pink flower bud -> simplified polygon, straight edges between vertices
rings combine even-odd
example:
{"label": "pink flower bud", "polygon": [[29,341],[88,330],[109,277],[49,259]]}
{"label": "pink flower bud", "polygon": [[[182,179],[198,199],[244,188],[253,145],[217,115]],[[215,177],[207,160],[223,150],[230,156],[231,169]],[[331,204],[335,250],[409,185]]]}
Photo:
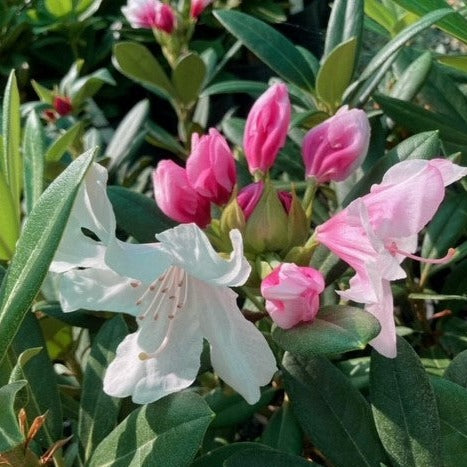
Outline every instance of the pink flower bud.
{"label": "pink flower bud", "polygon": [[[246,220],[248,220],[258,203],[264,190],[264,182],[260,181],[248,185],[241,190],[237,197],[237,201],[244,214]],[[292,196],[290,192],[280,191],[277,194],[287,214],[290,210],[292,202]]]}
{"label": "pink flower bud", "polygon": [[348,106],[344,106],[332,117],[308,131],[303,142],[302,153],[307,177],[314,177],[321,183],[331,181],[341,181],[347,178],[362,162],[366,156],[368,149],[370,137],[370,126],[365,112],[359,109],[348,110]]}
{"label": "pink flower bud", "polygon": [[170,34],[176,26],[176,16],[171,6],[163,3],[158,0],[129,0],[126,6],[122,8],[122,12],[132,27],[137,28],[158,29]]}
{"label": "pink flower bud", "polygon": [[301,321],[313,321],[318,313],[319,305],[319,295],[324,289],[325,284],[323,276],[318,270],[308,267],[301,267],[291,263],[284,263],[275,269],[262,281],[261,288],[261,292],[266,301],[266,309],[275,323],[281,328],[288,329],[294,326]]}
{"label": "pink flower bud", "polygon": [[202,228],[209,224],[211,219],[210,212],[210,204],[209,200],[199,195],[189,183],[185,169],[179,166],[170,160],[162,160],[158,165],[153,174],[154,193],[156,202],[159,207],[167,216],[176,221],[183,223],[188,223],[193,222]]}
{"label": "pink flower bud", "polygon": [[190,16],[193,18],[197,19],[208,5],[211,3],[211,0],[191,0]]}
{"label": "pink flower bud", "polygon": [[232,152],[223,136],[216,129],[211,128],[208,134],[200,137],[195,132],[192,136],[192,149],[186,165],[186,170],[189,182],[198,193],[218,205],[222,205],[228,202],[234,186],[236,182],[236,174],[235,163]]}
{"label": "pink flower bud", "polygon": [[280,83],[272,86],[256,100],[248,115],[244,135],[244,149],[250,172],[253,173],[259,170],[264,173],[268,171],[273,164],[279,151],[285,144],[291,113],[291,107],[288,95],[287,85]]}
{"label": "pink flower bud", "polygon": [[69,97],[63,96],[55,96],[53,100],[53,106],[57,113],[61,116],[65,116],[71,113],[72,109],[71,99]]}

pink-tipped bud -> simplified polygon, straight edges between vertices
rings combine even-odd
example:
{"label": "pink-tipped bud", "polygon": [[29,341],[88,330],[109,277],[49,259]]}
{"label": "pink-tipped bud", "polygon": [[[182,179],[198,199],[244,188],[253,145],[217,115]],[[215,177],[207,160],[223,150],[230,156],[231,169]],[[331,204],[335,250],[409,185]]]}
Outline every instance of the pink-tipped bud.
{"label": "pink-tipped bud", "polygon": [[283,263],[269,274],[261,283],[261,293],[266,300],[266,309],[275,323],[281,328],[288,329],[301,322],[313,321],[318,313],[319,305],[319,296],[324,289],[325,284],[323,276],[318,270],[308,267],[304,267],[298,266],[292,263]]}
{"label": "pink-tipped bud", "polygon": [[156,202],[159,207],[167,216],[176,221],[183,223],[188,223],[193,222],[203,229],[211,221],[210,209],[210,204],[209,200],[199,195],[189,183],[185,169],[179,166],[170,160],[162,160],[153,173],[154,193]]}
{"label": "pink-tipped bud", "polygon": [[72,109],[72,105],[71,100],[69,97],[63,96],[55,96],[53,100],[53,106],[57,113],[61,116],[65,116],[71,113]]}
{"label": "pink-tipped bud", "polygon": [[345,105],[332,117],[308,131],[303,142],[302,153],[307,177],[314,177],[321,183],[331,181],[341,181],[347,178],[363,161],[367,154],[370,138],[370,125],[365,112],[359,109],[349,109]]}
{"label": "pink-tipped bud", "polygon": [[193,188],[201,195],[217,205],[223,205],[228,202],[236,182],[236,174],[235,163],[232,152],[223,136],[216,129],[211,128],[208,135],[204,135],[200,137],[195,132],[192,136],[192,146],[191,153],[187,161],[186,168],[188,179]]}
{"label": "pink-tipped bud", "polygon": [[190,15],[192,18],[197,19],[208,5],[211,3],[211,0],[191,0]]}
{"label": "pink-tipped bud", "polygon": [[158,29],[170,34],[176,26],[176,16],[171,6],[158,0],[129,0],[126,6],[122,8],[122,12],[132,27],[135,28]]}
{"label": "pink-tipped bud", "polygon": [[[241,190],[237,197],[238,204],[242,210],[246,220],[248,220],[256,207],[264,191],[264,182],[260,181],[248,185]],[[290,192],[280,191],[277,194],[280,201],[286,212],[289,213],[292,203],[292,196]]]}
{"label": "pink-tipped bud", "polygon": [[272,86],[256,100],[249,113],[247,118],[244,135],[244,149],[250,172],[254,174],[257,170],[266,173],[274,163],[279,150],[284,146],[290,121],[291,107],[286,84],[279,83]]}

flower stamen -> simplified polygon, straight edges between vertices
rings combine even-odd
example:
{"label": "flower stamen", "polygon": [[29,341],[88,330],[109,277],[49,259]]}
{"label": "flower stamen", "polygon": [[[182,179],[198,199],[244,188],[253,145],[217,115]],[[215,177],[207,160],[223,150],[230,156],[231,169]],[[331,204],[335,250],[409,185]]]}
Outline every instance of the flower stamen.
{"label": "flower stamen", "polygon": [[399,249],[394,241],[388,246],[388,250],[394,257],[396,254],[400,254],[409,258],[423,263],[432,264],[444,264],[449,262],[454,256],[456,252],[456,249],[450,248],[445,256],[441,258],[426,258],[409,253]]}

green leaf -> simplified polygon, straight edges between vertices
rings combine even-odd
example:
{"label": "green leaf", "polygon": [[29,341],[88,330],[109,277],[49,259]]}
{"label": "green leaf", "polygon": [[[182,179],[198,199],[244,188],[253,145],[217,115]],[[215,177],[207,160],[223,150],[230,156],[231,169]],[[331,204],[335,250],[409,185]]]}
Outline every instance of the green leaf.
{"label": "green leaf", "polygon": [[[467,20],[460,14],[451,10],[453,14],[447,18],[440,20],[437,24],[440,28],[464,42],[467,43]],[[420,16],[422,16],[436,9],[450,7],[444,0],[393,0],[407,10],[412,12]]]}
{"label": "green leaf", "polygon": [[390,96],[396,98],[409,101],[415,96],[423,85],[430,71],[432,63],[432,57],[430,52],[426,52],[422,54],[406,68],[391,90]]}
{"label": "green leaf", "polygon": [[21,443],[24,439],[23,435],[20,430],[18,424],[17,417],[14,410],[14,404],[16,393],[26,385],[26,381],[17,381],[0,388],[0,406],[2,409],[0,412],[0,453],[8,451]]}
{"label": "green leaf", "polygon": [[378,94],[374,96],[375,101],[381,106],[386,114],[395,121],[409,130],[414,132],[418,132],[430,130],[438,130],[441,138],[453,143],[461,145],[467,145],[467,135],[461,125],[456,121],[451,119],[447,116],[432,112],[412,103]]}
{"label": "green leaf", "polygon": [[50,90],[41,85],[37,82],[35,80],[31,80],[31,84],[35,91],[41,101],[50,105],[52,105],[53,101],[53,92]]}
{"label": "green leaf", "polygon": [[286,353],[283,361],[285,386],[295,414],[306,434],[313,440],[313,444],[321,451],[331,463],[340,466],[379,466],[381,462],[386,463],[386,457],[381,445],[373,422],[369,405],[359,391],[353,387],[348,379],[328,360],[322,357],[315,357],[307,360],[294,357],[290,353]]}
{"label": "green leaf", "polygon": [[[53,443],[62,437],[63,425],[62,412],[56,374],[46,350],[46,344],[37,317],[32,313],[27,313],[10,348],[11,356],[16,359],[24,352],[32,348],[38,348],[42,349],[31,361],[22,367],[23,378],[28,381],[27,392],[27,405],[25,406],[29,423],[33,422],[34,418],[48,411],[46,421],[39,432],[35,439],[43,449],[47,449]],[[47,390],[44,390],[44,381],[47,385]]]}
{"label": "green leaf", "polygon": [[309,91],[313,89],[314,78],[313,73],[307,62],[302,55],[290,41],[270,26],[259,20],[237,11],[217,10],[213,14],[229,32],[230,32],[281,77],[285,80],[293,83],[300,87]]}
{"label": "green leaf", "polygon": [[72,102],[74,108],[79,108],[85,100],[95,95],[104,84],[115,85],[115,81],[107,69],[101,68],[93,73],[76,80],[72,85],[70,95]]}
{"label": "green leaf", "polygon": [[453,359],[443,375],[445,378],[461,386],[465,389],[467,389],[467,349],[466,351],[461,352]]}
{"label": "green leaf", "polygon": [[119,412],[121,399],[108,396],[103,390],[103,380],[106,369],[115,356],[117,347],[129,331],[122,316],[118,315],[104,324],[95,338],[91,350],[86,366],[82,388],[81,402],[79,411],[78,434],[83,465],[88,462],[96,446],[116,427]]}
{"label": "green leaf", "polygon": [[199,448],[207,428],[213,418],[213,414],[202,398],[198,394],[187,392],[172,394],[152,404],[144,406],[134,411],[107,436],[97,447],[90,461],[90,467],[135,467],[143,465],[178,467],[189,465]]}
{"label": "green leaf", "polygon": [[443,457],[443,461],[442,465],[446,467],[457,467],[463,464],[467,458],[467,389],[447,380],[440,378],[433,378],[431,379],[436,397],[441,425],[441,441]]}
{"label": "green leaf", "polygon": [[26,222],[21,236],[18,241],[16,251],[0,290],[0,361],[5,354],[6,350],[13,339],[24,317],[31,305],[44,279],[59,243],[80,184],[93,158],[93,151],[88,151],[75,161],[60,175],[51,184],[39,199]]}
{"label": "green leaf", "polygon": [[455,56],[449,56],[437,57],[437,61],[443,64],[444,65],[455,68],[463,72],[467,72],[467,55],[459,55]]}
{"label": "green leaf", "polygon": [[155,123],[151,121],[146,123],[146,127],[148,134],[147,138],[150,143],[154,145],[170,151],[178,155],[186,156],[186,151],[180,144],[174,136],[173,136],[163,128]]}
{"label": "green leaf", "polygon": [[376,183],[380,183],[385,173],[395,164],[404,160],[417,159],[430,159],[436,157],[440,154],[440,141],[438,131],[429,131],[414,135],[404,140],[377,161],[354,186],[349,192],[345,198],[342,204],[346,206],[355,199],[368,193],[372,185]]}
{"label": "green leaf", "polygon": [[254,81],[244,80],[228,80],[226,81],[218,82],[204,89],[200,97],[219,94],[246,93],[256,96],[266,91],[268,87],[266,83]]}
{"label": "green leaf", "polygon": [[193,104],[198,99],[206,74],[206,66],[198,54],[194,53],[189,53],[178,60],[173,71],[172,80],[178,99],[185,105]]}
{"label": "green leaf", "polygon": [[48,162],[58,162],[63,156],[69,147],[73,144],[80,133],[83,126],[83,122],[77,122],[66,131],[66,132],[62,134],[50,145],[45,154],[45,160]]}
{"label": "green leaf", "polygon": [[270,403],[276,394],[276,389],[269,388],[262,391],[259,401],[252,405],[248,404],[243,397],[236,393],[232,394],[227,394],[221,389],[217,389],[206,395],[205,399],[212,411],[215,412],[215,417],[210,427],[229,427],[244,422],[253,416],[256,412]]}
{"label": "green leaf", "polygon": [[204,455],[197,458],[190,467],[216,467],[223,466],[225,461],[237,453],[247,450],[257,450],[261,449],[269,452],[273,452],[273,449],[256,442],[235,442],[237,443],[228,444],[213,450]]}
{"label": "green leaf", "polygon": [[0,207],[0,260],[10,260],[15,250],[16,242],[19,236],[19,222],[13,200],[4,175],[1,171],[0,174],[0,198],[1,202]]}
{"label": "green leaf", "polygon": [[364,5],[364,11],[367,16],[376,22],[384,28],[389,32],[392,31],[396,23],[397,19],[393,12],[378,0],[365,0]]}
{"label": "green leaf", "polygon": [[361,41],[361,37],[363,28],[364,10],[364,3],[367,4],[362,0],[354,0],[350,2],[346,0],[338,0],[333,3],[332,9],[327,28],[323,58],[327,60],[328,56],[340,45],[348,41],[352,38],[355,38],[356,42],[353,54],[352,61],[356,64]]}
{"label": "green leaf", "polygon": [[30,213],[43,191],[44,179],[44,150],[45,134],[40,119],[35,111],[31,111],[26,122],[23,141],[24,175],[24,194],[27,213]]}
{"label": "green leaf", "polygon": [[3,153],[0,160],[0,170],[3,174],[9,187],[13,203],[17,217],[19,218],[22,174],[22,164],[20,152],[20,104],[19,93],[15,74],[13,69],[10,74],[4,93],[2,121],[3,149]]}
{"label": "green leaf", "polygon": [[133,143],[136,137],[141,130],[143,125],[146,120],[149,109],[149,101],[145,99],[136,104],[127,114],[120,123],[114,133],[105,151],[106,156],[110,158],[108,166],[109,171],[117,167],[126,158],[129,153]]}
{"label": "green leaf", "polygon": [[144,45],[134,42],[119,42],[114,47],[113,62],[117,69],[123,74],[129,78],[144,85],[146,85],[150,88],[155,88],[160,92],[167,96],[175,96],[176,92],[172,84],[160,64],[148,49]]}
{"label": "green leaf", "polygon": [[319,70],[316,80],[316,92],[319,99],[328,104],[333,111],[341,105],[343,93],[350,83],[353,73],[355,63],[357,42],[355,36],[347,41],[338,45],[327,57]]}
{"label": "green leaf", "polygon": [[397,357],[393,359],[383,357],[374,350],[372,354],[370,376],[370,396],[373,408],[373,413],[380,438],[394,465],[408,467],[412,466],[435,467],[442,465],[440,439],[440,424],[433,390],[427,375],[417,355],[409,344],[403,338],[398,338],[397,345]]}
{"label": "green leaf", "polygon": [[23,370],[24,366],[35,356],[42,350],[42,347],[34,347],[24,350],[19,356],[14,367],[11,372],[9,380],[9,383],[12,383],[21,379],[24,379],[24,375]]}
{"label": "green leaf", "polygon": [[310,266],[314,267],[322,273],[326,281],[326,284],[329,284],[340,278],[348,268],[348,265],[341,260],[323,245],[319,245],[314,252],[310,264]]}
{"label": "green leaf", "polygon": [[227,459],[223,464],[224,467],[310,467],[317,465],[301,457],[284,452],[273,450],[257,449],[249,449],[240,451]]}
{"label": "green leaf", "polygon": [[157,206],[154,200],[144,195],[120,186],[110,186],[107,190],[108,195],[113,207],[118,225],[129,235],[133,236],[139,243],[149,243],[155,241],[155,235],[167,229],[175,226],[175,223],[164,215]]}
{"label": "green leaf", "polygon": [[303,451],[303,436],[301,428],[290,407],[289,402],[284,401],[281,407],[280,407],[274,412],[267,425],[262,435],[261,440],[264,444],[276,449],[298,455]]}
{"label": "green leaf", "polygon": [[73,11],[73,0],[45,0],[45,7],[49,13],[56,17],[60,17],[65,16],[69,14]]}
{"label": "green leaf", "polygon": [[[449,248],[455,246],[462,236],[465,231],[467,223],[467,191],[454,194],[446,198],[441,205],[428,227],[422,243],[421,255],[426,258],[438,258],[444,256],[447,252]],[[422,269],[423,284],[430,270],[429,264],[423,264]]]}
{"label": "green leaf", "polygon": [[287,330],[277,327],[273,327],[272,336],[278,345],[297,356],[308,357],[318,355],[331,355],[364,348],[370,340],[377,336],[380,330],[379,322],[370,314],[359,308],[338,305],[340,306],[328,306],[321,308],[315,320],[310,323],[304,323]]}

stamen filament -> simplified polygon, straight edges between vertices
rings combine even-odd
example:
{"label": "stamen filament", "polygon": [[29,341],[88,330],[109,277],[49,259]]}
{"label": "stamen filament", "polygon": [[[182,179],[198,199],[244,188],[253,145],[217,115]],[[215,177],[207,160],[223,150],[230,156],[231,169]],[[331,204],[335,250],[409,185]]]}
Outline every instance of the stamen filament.
{"label": "stamen filament", "polygon": [[450,261],[454,256],[456,252],[455,248],[450,248],[445,256],[441,258],[425,258],[400,250],[397,246],[395,242],[392,242],[388,249],[392,255],[399,254],[420,262],[430,264],[444,264]]}

